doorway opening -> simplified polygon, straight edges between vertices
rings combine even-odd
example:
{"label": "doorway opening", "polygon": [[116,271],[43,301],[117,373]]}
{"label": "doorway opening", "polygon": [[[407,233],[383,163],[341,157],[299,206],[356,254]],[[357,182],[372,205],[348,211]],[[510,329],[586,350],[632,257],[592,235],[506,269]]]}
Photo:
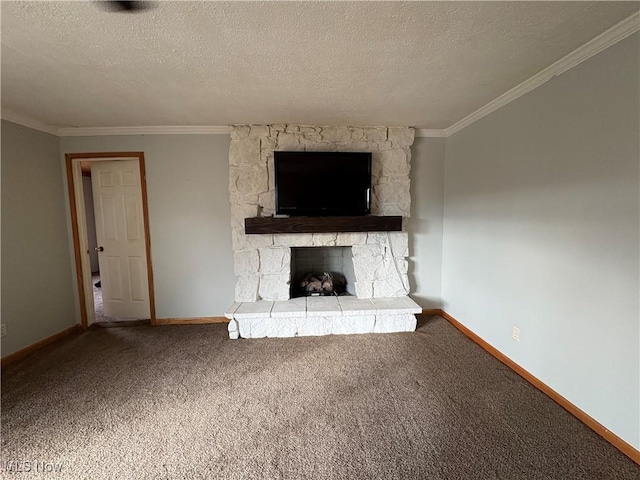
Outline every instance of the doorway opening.
{"label": "doorway opening", "polygon": [[156,323],[152,273],[144,156],[142,152],[66,154],[66,160],[76,269],[82,326],[87,327],[95,323],[108,324],[141,320]]}

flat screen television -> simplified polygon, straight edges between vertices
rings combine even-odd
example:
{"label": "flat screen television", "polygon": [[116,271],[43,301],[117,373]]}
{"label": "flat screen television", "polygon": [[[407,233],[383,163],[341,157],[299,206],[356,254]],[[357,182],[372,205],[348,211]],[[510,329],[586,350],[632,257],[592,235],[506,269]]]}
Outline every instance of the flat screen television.
{"label": "flat screen television", "polygon": [[370,152],[307,152],[275,151],[274,156],[275,178],[275,200],[276,214],[294,216],[358,216],[370,214],[371,171],[372,157]]}

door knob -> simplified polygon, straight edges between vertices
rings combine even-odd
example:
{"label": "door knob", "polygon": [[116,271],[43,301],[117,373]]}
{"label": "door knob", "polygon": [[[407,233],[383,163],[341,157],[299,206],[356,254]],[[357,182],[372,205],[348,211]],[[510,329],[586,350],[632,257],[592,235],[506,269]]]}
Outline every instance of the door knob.
{"label": "door knob", "polygon": [[98,252],[103,252],[104,250],[105,249],[101,246],[97,247],[95,247],[94,250]]}

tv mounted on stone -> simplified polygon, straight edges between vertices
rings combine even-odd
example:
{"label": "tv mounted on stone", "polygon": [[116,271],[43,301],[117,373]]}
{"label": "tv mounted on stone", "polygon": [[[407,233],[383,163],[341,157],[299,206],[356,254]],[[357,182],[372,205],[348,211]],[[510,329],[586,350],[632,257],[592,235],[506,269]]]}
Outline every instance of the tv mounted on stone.
{"label": "tv mounted on stone", "polygon": [[310,152],[276,151],[274,155],[275,179],[275,206],[277,215],[300,216],[361,216],[370,214],[372,154],[368,152]]}

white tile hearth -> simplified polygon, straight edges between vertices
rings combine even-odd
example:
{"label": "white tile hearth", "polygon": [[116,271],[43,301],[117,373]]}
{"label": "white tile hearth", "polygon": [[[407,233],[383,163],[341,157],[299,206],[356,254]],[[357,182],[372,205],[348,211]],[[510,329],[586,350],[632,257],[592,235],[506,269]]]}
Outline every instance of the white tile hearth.
{"label": "white tile hearth", "polygon": [[411,308],[403,301],[402,297],[395,297],[391,298],[375,298],[370,300],[376,308],[379,313],[402,314],[411,313]]}
{"label": "white tile hearth", "polygon": [[346,316],[367,315],[376,313],[376,308],[370,299],[362,299],[350,296],[337,297],[342,311],[342,315]]}
{"label": "white tile hearth", "polygon": [[256,302],[241,302],[239,306],[233,315],[233,318],[237,319],[252,318],[260,318],[265,316],[269,317],[274,303],[273,301],[260,301]]}
{"label": "white tile hearth", "polygon": [[301,311],[306,311],[306,298],[301,297],[289,300],[281,301],[277,301],[273,302],[273,306],[271,312],[271,318],[287,318],[299,316]]}
{"label": "white tile hearth", "polygon": [[420,305],[419,305],[412,299],[408,296],[403,296],[405,297],[399,297],[412,309],[421,309]]}
{"label": "white tile hearth", "polygon": [[225,313],[226,318],[232,319],[234,314],[240,306],[242,304],[239,302],[234,302],[227,310]]}
{"label": "white tile hearth", "polygon": [[333,296],[321,296],[313,297],[306,297],[306,317],[324,317],[341,315],[341,309],[337,297]]}
{"label": "white tile hearth", "polygon": [[401,332],[414,331],[416,327],[415,314],[422,312],[421,307],[407,296],[401,297],[370,299],[361,299],[352,296],[334,297],[326,297],[298,298],[286,301],[234,302],[224,315],[230,319],[229,334],[232,339],[240,338],[287,337],[318,335]]}

